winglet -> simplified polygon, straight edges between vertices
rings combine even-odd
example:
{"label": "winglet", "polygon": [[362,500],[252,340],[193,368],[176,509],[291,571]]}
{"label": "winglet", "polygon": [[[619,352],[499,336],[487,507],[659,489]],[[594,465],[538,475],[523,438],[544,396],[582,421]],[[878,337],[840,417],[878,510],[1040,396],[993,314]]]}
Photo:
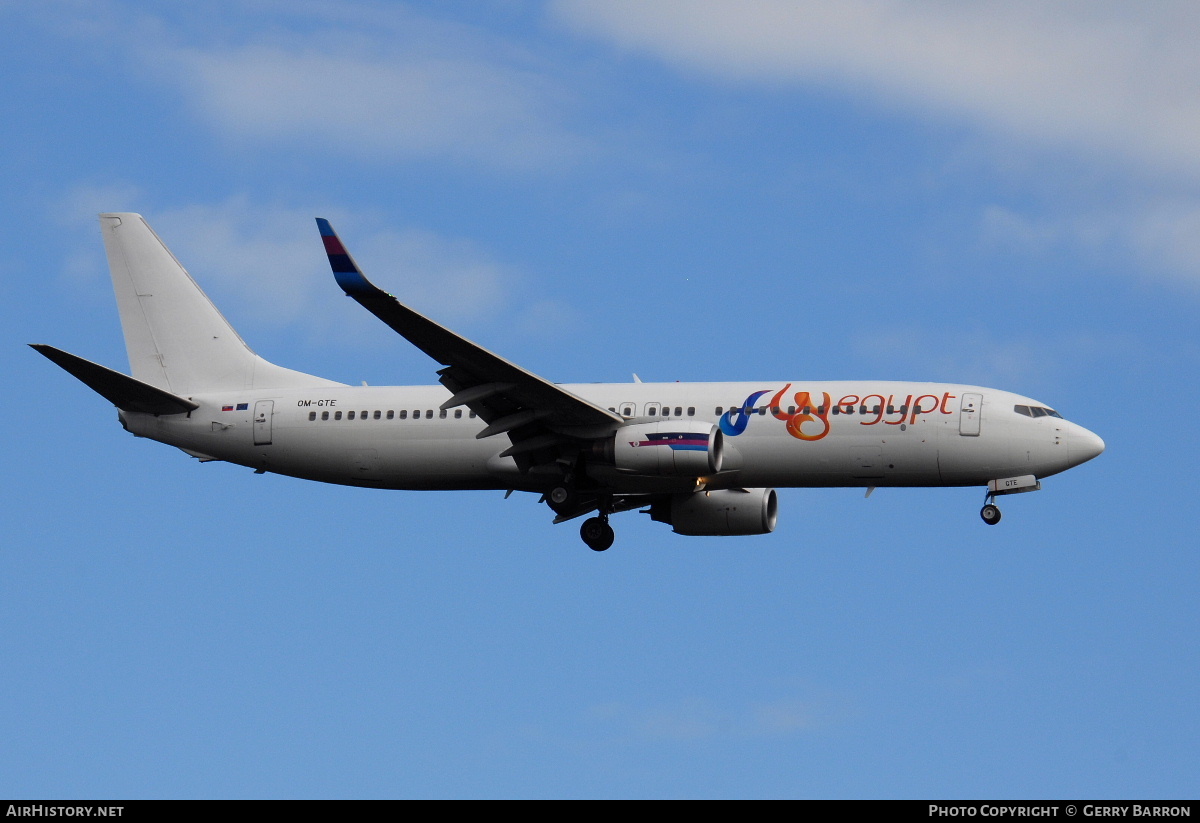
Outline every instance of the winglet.
{"label": "winglet", "polygon": [[327,219],[318,217],[316,221],[333,273],[338,284],[348,296],[370,294],[379,290],[367,280],[338,237]]}

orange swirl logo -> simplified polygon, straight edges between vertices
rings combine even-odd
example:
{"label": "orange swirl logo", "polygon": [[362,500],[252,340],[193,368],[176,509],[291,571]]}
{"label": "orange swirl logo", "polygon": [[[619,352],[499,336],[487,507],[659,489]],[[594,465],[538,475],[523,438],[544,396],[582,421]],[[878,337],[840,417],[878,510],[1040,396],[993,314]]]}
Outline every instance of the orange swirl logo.
{"label": "orange swirl logo", "polygon": [[789,383],[772,398],[770,405],[772,415],[778,419],[784,421],[787,432],[795,438],[806,441],[814,441],[822,439],[829,434],[830,428],[828,417],[831,410],[831,396],[826,392],[822,392],[822,402],[818,404],[814,402],[810,392],[806,391],[797,392],[793,397],[798,410],[790,415],[782,409],[781,402],[785,393],[789,390],[792,384]]}

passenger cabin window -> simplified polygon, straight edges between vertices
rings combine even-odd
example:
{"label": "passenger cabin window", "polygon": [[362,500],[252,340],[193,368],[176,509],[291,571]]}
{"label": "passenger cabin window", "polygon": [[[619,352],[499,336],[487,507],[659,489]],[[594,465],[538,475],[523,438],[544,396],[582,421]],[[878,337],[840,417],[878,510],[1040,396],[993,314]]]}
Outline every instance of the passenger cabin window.
{"label": "passenger cabin window", "polygon": [[688,407],[687,412],[687,416],[691,417],[696,415],[695,414],[695,407]]}
{"label": "passenger cabin window", "polygon": [[473,419],[477,417],[476,411],[472,410],[469,413],[469,418]]}
{"label": "passenger cabin window", "polygon": [[439,412],[439,419],[446,419],[447,415],[447,410],[442,408]]}
{"label": "passenger cabin window", "polygon": [[311,422],[316,420],[316,411],[311,411],[308,418]]}
{"label": "passenger cabin window", "polygon": [[342,412],[340,411],[336,411],[334,417],[335,420],[341,420],[342,418]]}
{"label": "passenger cabin window", "polygon": [[635,405],[627,402],[626,404],[622,404],[620,414],[624,417],[629,418],[634,416],[635,412]]}
{"label": "passenger cabin window", "polygon": [[675,407],[674,413],[676,417],[682,416],[683,411],[682,407]]}
{"label": "passenger cabin window", "polygon": [[399,419],[403,420],[407,419],[408,415],[408,411],[403,409],[399,411]]}
{"label": "passenger cabin window", "polygon": [[376,421],[377,420],[381,419],[381,411],[376,409],[373,413],[373,417]]}
{"label": "passenger cabin window", "polygon": [[360,415],[360,419],[365,421],[369,419],[368,416],[368,412],[365,410],[363,410]]}
{"label": "passenger cabin window", "polygon": [[723,408],[725,407],[719,406],[715,408],[715,415],[720,416],[723,414]]}
{"label": "passenger cabin window", "polygon": [[462,410],[460,409],[456,409],[454,413],[454,418],[457,419],[461,419],[462,415]]}
{"label": "passenger cabin window", "polygon": [[394,410],[388,410],[386,414],[386,419],[390,420],[394,419],[395,415],[395,414]]}
{"label": "passenger cabin window", "polygon": [[433,410],[426,410],[426,414],[425,415],[426,419],[433,419]]}
{"label": "passenger cabin window", "polygon": [[645,415],[649,417],[658,415],[659,409],[659,405],[656,403],[646,404],[645,411]]}
{"label": "passenger cabin window", "polygon": [[329,411],[325,411],[321,413],[321,419],[326,422],[329,418]]}
{"label": "passenger cabin window", "polygon": [[347,419],[350,420],[354,420],[355,418],[355,411],[351,411],[347,413]]}

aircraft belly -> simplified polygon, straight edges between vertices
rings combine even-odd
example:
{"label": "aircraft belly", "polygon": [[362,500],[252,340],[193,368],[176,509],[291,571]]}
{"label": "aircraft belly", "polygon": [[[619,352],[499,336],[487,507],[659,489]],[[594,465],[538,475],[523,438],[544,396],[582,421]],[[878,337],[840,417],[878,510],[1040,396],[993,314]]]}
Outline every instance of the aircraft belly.
{"label": "aircraft belly", "polygon": [[740,482],[746,486],[795,486],[808,487],[905,485],[934,486],[941,482],[938,466],[936,423],[920,424],[885,432],[854,430],[845,420],[840,431],[834,426],[828,436],[816,441],[799,440],[784,433],[758,437],[741,438],[737,445],[746,468],[741,472]]}
{"label": "aircraft belly", "polygon": [[983,484],[996,477],[1027,473],[1022,464],[1014,460],[1011,438],[1007,425],[1001,420],[983,419],[980,435],[963,436],[957,426],[947,426],[939,433],[938,446],[939,461],[943,483],[947,485],[968,485]]}

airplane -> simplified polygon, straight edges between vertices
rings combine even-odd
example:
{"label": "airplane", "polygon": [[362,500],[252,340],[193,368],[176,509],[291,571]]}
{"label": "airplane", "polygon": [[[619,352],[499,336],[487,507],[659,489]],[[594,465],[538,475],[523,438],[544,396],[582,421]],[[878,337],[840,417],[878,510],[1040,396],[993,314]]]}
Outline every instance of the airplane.
{"label": "airplane", "polygon": [[408,307],[367,280],[327,220],[315,220],[336,282],[343,292],[441,365],[436,386],[356,387],[274,365],[253,353],[139,213],[104,213],[100,220],[132,377],[48,345],[30,345],[116,406],[119,421],[128,432],[174,446],[201,461],[223,461],[267,472],[330,483],[390,490],[500,490],[538,493],[560,523],[586,515],[579,533],[589,549],[605,552],[615,541],[610,515],[638,508],[682,535],[758,535],[775,530],[779,487],[877,487],[986,486],[981,518],[991,526],[1002,519],[996,497],[1040,490],[1042,480],[1097,457],[1106,447],[1100,437],[1032,398],[981,386],[925,382],[800,380],[722,383],[643,383],[555,384],[493,353]]}

